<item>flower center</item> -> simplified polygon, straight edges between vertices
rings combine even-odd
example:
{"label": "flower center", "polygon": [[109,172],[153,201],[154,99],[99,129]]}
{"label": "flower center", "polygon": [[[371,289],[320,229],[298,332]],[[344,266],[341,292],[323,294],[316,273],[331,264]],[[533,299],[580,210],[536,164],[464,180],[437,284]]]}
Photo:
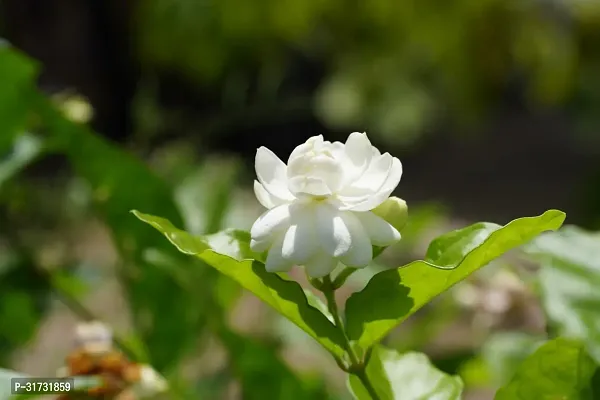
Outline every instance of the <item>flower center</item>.
{"label": "flower center", "polygon": [[307,143],[305,147],[294,153],[290,158],[287,171],[289,190],[298,195],[311,196],[314,200],[324,199],[332,195],[335,191],[339,189],[343,178],[343,170],[339,161],[329,147],[331,143],[325,142],[320,143]]}

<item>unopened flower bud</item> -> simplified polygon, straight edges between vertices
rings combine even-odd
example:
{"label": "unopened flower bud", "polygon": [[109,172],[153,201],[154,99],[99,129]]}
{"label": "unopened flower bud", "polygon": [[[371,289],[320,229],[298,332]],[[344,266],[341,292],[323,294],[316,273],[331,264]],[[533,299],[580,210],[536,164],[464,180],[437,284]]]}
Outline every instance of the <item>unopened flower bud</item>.
{"label": "unopened flower bud", "polygon": [[383,219],[399,231],[405,226],[408,218],[408,208],[406,202],[402,199],[393,196],[389,198],[373,210],[372,212]]}

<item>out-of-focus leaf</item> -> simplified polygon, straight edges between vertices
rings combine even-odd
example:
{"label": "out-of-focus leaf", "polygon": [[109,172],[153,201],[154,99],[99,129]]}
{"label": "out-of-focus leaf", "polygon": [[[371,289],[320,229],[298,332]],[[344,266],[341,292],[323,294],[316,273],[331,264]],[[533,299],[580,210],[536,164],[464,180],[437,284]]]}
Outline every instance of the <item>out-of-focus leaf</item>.
{"label": "out-of-focus leaf", "polygon": [[0,151],[9,146],[13,139],[15,133],[19,133],[27,128],[27,119],[30,109],[31,97],[33,93],[38,67],[33,61],[13,48],[6,42],[0,40],[0,80],[1,84],[0,91]]}
{"label": "out-of-focus leaf", "polygon": [[481,351],[481,355],[487,366],[494,380],[496,385],[503,385],[508,382],[516,371],[521,362],[527,358],[539,345],[543,343],[542,339],[524,333],[516,332],[507,332],[505,333],[497,333],[490,337],[483,346]]}
{"label": "out-of-focus leaf", "polygon": [[14,371],[0,368],[0,400],[10,400],[16,396],[11,396],[11,378],[20,378],[27,377],[27,375]]}
{"label": "out-of-focus leaf", "polygon": [[242,384],[242,398],[252,400],[261,400],[269,398],[299,400],[326,399],[326,394],[322,388],[315,390],[311,389],[295,375],[276,353],[274,349],[253,339],[243,337],[223,327],[219,332],[219,338],[229,351],[232,366]]}
{"label": "out-of-focus leaf", "polygon": [[85,294],[89,289],[88,284],[83,280],[74,275],[65,273],[61,271],[59,271],[51,274],[50,279],[52,283],[52,286],[62,293],[65,293],[75,298],[79,297]]}
{"label": "out-of-focus leaf", "polygon": [[557,330],[560,335],[581,339],[588,347],[590,353],[600,364],[600,233],[590,233],[576,227],[568,226],[555,233],[544,235],[538,238],[525,250],[542,264],[538,276],[542,293],[542,303],[552,325],[556,326]]}
{"label": "out-of-focus leaf", "polygon": [[558,338],[543,345],[522,363],[512,380],[497,392],[495,400],[504,400],[554,399],[569,400],[594,400],[594,389],[592,385],[592,378],[598,367],[586,351],[584,343],[563,338]]}
{"label": "out-of-focus leaf", "polygon": [[28,342],[36,332],[40,322],[48,308],[49,304],[51,289],[49,281],[36,267],[31,257],[25,250],[16,250],[12,248],[3,248],[0,252],[0,296],[2,300],[0,304],[0,364],[5,364],[12,351]]}
{"label": "out-of-focus leaf", "polygon": [[[382,399],[422,400],[420,399],[456,400],[460,399],[463,388],[462,380],[457,376],[448,375],[435,368],[425,354],[413,352],[401,354],[394,350],[385,348],[377,345],[374,349],[366,369],[367,375],[378,396]],[[357,376],[351,375],[349,379],[349,385],[353,393],[358,400],[371,400],[372,398]]]}
{"label": "out-of-focus leaf", "polygon": [[555,210],[549,210],[540,216],[516,219],[504,226],[488,223],[480,223],[443,235],[432,242],[427,252],[426,261],[416,261],[400,268],[377,273],[363,290],[352,295],[346,303],[347,332],[350,339],[357,342],[361,348],[366,349],[379,341],[393,328],[407,318],[432,299],[502,254],[527,242],[537,235],[545,231],[558,229],[564,221],[565,213]]}
{"label": "out-of-focus leaf", "polygon": [[205,161],[203,167],[186,178],[176,189],[175,196],[184,216],[186,229],[193,234],[208,234],[216,232],[224,228],[222,224],[229,209],[232,199],[232,193],[239,169],[238,163],[231,161],[210,159]]}
{"label": "out-of-focus leaf", "polygon": [[309,305],[302,289],[297,282],[287,280],[276,274],[266,272],[264,264],[255,260],[249,260],[239,261],[227,255],[220,254],[203,246],[203,240],[192,236],[176,228],[166,219],[134,211],[135,215],[141,220],[151,225],[164,234],[167,239],[183,253],[196,256],[222,273],[236,281],[298,326],[314,338],[333,354],[340,356],[344,353],[343,348],[344,339],[340,333],[330,321],[315,308]]}
{"label": "out-of-focus leaf", "polygon": [[[119,249],[124,261],[121,274],[124,281],[140,335],[149,349],[152,365],[160,371],[173,364],[185,353],[187,346],[195,341],[198,331],[204,325],[204,311],[201,304],[196,304],[192,307],[181,306],[191,303],[189,294],[179,286],[168,272],[147,262],[143,255],[145,250],[150,248],[165,249],[166,243],[130,218],[129,210],[136,207],[165,215],[180,224],[181,218],[173,200],[171,188],[156,176],[138,159],[115,147],[80,124],[71,121],[64,117],[48,99],[38,94],[36,98],[36,108],[42,119],[48,135],[48,147],[52,150],[66,155],[78,174],[92,186],[94,194],[93,201],[96,209],[111,229],[116,245]],[[199,281],[199,285],[205,284],[209,287],[209,281]]]}
{"label": "out-of-focus leaf", "polygon": [[42,147],[40,139],[31,134],[25,133],[16,136],[12,152],[4,159],[0,161],[0,189],[4,182],[12,177],[22,169],[32,162],[41,152]]}

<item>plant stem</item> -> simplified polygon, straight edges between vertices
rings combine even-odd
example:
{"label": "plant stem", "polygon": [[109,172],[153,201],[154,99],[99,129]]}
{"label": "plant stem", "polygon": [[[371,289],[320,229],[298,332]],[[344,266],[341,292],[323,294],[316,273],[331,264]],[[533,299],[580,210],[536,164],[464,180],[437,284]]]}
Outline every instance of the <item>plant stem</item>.
{"label": "plant stem", "polygon": [[333,290],[336,290],[340,288],[352,274],[358,270],[357,268],[345,267],[334,280],[333,283]]}
{"label": "plant stem", "polygon": [[343,322],[340,316],[338,307],[335,298],[335,288],[330,276],[326,276],[323,280],[322,291],[326,297],[328,308],[334,320],[335,325],[342,334],[344,341],[344,345],[350,359],[351,365],[349,369],[349,373],[356,375],[359,379],[373,400],[380,400],[380,399],[368,377],[366,372],[364,363],[360,361],[356,353],[352,347],[349,339],[346,333]]}

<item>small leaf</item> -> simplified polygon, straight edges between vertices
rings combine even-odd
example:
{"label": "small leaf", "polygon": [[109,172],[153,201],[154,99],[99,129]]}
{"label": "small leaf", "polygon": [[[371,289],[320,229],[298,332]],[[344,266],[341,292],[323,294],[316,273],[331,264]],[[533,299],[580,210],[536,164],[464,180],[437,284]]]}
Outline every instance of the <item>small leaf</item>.
{"label": "small leaf", "polygon": [[583,344],[577,341],[562,338],[558,338],[543,345],[523,362],[509,384],[499,390],[495,396],[495,400],[516,400],[547,399],[576,400],[593,399],[592,378],[597,368],[596,364],[587,353]]}
{"label": "small leaf", "polygon": [[264,264],[256,260],[248,259],[241,261],[206,248],[204,239],[195,238],[187,233],[174,227],[170,222],[162,218],[133,211],[134,215],[143,221],[151,225],[162,233],[183,253],[196,256],[225,275],[236,281],[298,326],[314,338],[324,347],[333,354],[339,356],[343,354],[343,336],[327,318],[319,311],[309,304],[301,286],[296,282],[287,280],[276,274],[270,273],[265,270]]}
{"label": "small leaf", "polygon": [[308,304],[319,310],[324,315],[325,315],[330,322],[334,323],[333,317],[327,306],[314,292],[309,289],[303,289],[308,302]]}
{"label": "small leaf", "polygon": [[542,294],[542,304],[551,323],[557,330],[559,335],[582,339],[587,344],[590,354],[600,364],[600,288],[600,233],[590,233],[578,228],[569,226],[562,229],[558,232],[539,237],[527,247],[526,251],[540,261],[542,267],[539,272],[538,277]]}
{"label": "small leaf", "polygon": [[[413,352],[401,354],[394,350],[385,348],[377,345],[372,354],[366,369],[367,376],[378,395],[383,400],[393,399],[412,400],[430,399],[443,400],[460,400],[463,387],[462,380],[457,376],[448,375],[435,368],[424,354]],[[353,393],[358,400],[371,400],[371,397],[357,376],[351,375],[349,379],[349,385]]]}
{"label": "small leaf", "polygon": [[566,215],[558,210],[549,210],[540,216],[517,219],[504,226],[485,223],[481,223],[443,235],[432,242],[427,253],[427,261],[415,261],[401,268],[380,272],[374,276],[363,290],[352,295],[346,303],[347,332],[350,339],[357,342],[365,350],[383,338],[386,334],[432,299],[505,252],[527,242],[537,235],[545,231],[559,229]]}

